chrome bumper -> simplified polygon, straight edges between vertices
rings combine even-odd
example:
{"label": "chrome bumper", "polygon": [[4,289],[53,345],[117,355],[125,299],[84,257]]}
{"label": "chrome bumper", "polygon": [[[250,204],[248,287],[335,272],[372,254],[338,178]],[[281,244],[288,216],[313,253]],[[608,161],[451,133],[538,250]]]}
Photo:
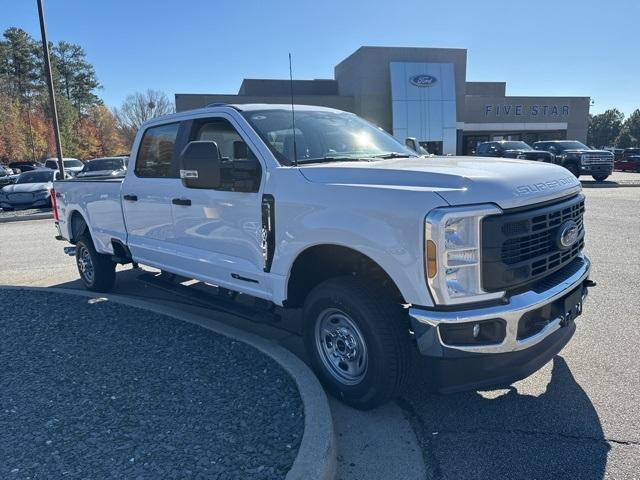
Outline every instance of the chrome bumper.
{"label": "chrome bumper", "polygon": [[[560,317],[552,319],[544,328],[535,334],[523,339],[517,339],[519,321],[526,313],[540,308],[557,300],[585,282],[589,276],[590,262],[586,256],[582,255],[584,263],[580,269],[560,283],[541,293],[530,291],[517,295],[512,296],[508,304],[461,311],[439,311],[429,310],[413,307],[409,309],[409,314],[412,319],[420,323],[436,328],[438,341],[442,347],[473,353],[486,353],[490,354],[514,352],[529,348],[537,344],[559,329],[564,319]],[[500,344],[476,345],[449,345],[444,342],[437,327],[442,324],[458,324],[468,322],[476,322],[498,318],[503,319],[506,323],[505,339]],[[585,287],[582,300],[586,299],[587,291]]]}

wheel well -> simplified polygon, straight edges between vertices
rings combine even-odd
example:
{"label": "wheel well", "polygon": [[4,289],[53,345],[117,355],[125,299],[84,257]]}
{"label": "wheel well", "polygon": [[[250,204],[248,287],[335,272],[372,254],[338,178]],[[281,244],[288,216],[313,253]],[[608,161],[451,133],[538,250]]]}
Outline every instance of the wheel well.
{"label": "wheel well", "polygon": [[71,238],[70,239],[73,244],[88,230],[87,224],[82,215],[78,211],[74,211],[70,218],[70,230],[69,230]]}
{"label": "wheel well", "polygon": [[302,305],[309,292],[320,283],[331,278],[348,275],[358,276],[366,279],[383,287],[399,303],[405,303],[401,293],[389,275],[377,263],[367,256],[351,248],[335,245],[317,245],[309,248],[300,253],[293,264],[287,285],[287,298],[284,303],[286,307],[298,307]]}

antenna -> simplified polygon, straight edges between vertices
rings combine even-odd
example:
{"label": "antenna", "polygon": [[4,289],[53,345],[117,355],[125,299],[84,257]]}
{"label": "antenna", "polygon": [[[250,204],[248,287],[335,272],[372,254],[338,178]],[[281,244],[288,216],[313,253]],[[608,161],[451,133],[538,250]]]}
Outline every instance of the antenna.
{"label": "antenna", "polygon": [[296,131],[295,122],[294,99],[293,87],[292,64],[292,57],[290,52],[289,54],[289,59],[290,81],[291,107],[292,122],[293,136],[293,142],[294,164],[297,168],[298,165],[297,156]]}

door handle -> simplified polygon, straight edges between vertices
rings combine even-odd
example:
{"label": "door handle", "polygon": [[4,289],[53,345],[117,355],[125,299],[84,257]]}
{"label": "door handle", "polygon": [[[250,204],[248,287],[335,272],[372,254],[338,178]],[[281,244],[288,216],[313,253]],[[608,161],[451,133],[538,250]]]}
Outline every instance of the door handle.
{"label": "door handle", "polygon": [[174,205],[190,206],[191,204],[191,200],[189,199],[179,198],[175,198],[171,200]]}
{"label": "door handle", "polygon": [[129,201],[134,202],[138,200],[138,199],[137,195],[129,194],[125,194],[124,196],[123,194],[123,199]]}

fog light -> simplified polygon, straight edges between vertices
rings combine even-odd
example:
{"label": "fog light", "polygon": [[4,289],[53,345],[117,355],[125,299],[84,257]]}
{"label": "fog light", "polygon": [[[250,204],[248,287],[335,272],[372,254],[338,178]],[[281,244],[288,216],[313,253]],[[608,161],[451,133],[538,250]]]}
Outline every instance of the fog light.
{"label": "fog light", "polygon": [[484,345],[499,344],[504,340],[506,333],[506,322],[502,319],[497,318],[495,319],[485,320],[478,322],[452,323],[443,323],[439,325],[440,336],[444,344],[452,346],[463,346]]}

